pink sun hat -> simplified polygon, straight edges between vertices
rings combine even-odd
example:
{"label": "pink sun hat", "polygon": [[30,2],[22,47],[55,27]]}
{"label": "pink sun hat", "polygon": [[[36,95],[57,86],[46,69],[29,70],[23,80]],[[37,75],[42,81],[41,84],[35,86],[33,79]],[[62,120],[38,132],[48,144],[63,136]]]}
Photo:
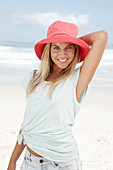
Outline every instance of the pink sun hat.
{"label": "pink sun hat", "polygon": [[34,48],[35,50],[35,52],[38,58],[41,60],[41,56],[43,51],[46,44],[46,43],[59,42],[68,42],[78,45],[79,49],[80,62],[83,61],[89,51],[89,47],[83,40],[76,38],[76,37],[78,33],[78,28],[75,24],[71,23],[64,22],[60,21],[57,21],[55,22],[49,26],[47,33],[47,38],[44,39],[35,44]]}

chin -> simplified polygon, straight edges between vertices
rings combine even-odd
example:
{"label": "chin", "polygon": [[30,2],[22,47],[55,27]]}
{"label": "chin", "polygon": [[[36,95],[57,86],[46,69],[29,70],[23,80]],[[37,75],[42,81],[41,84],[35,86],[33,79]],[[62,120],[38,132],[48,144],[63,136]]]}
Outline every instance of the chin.
{"label": "chin", "polygon": [[58,65],[56,66],[60,69],[64,69],[68,66],[64,66]]}

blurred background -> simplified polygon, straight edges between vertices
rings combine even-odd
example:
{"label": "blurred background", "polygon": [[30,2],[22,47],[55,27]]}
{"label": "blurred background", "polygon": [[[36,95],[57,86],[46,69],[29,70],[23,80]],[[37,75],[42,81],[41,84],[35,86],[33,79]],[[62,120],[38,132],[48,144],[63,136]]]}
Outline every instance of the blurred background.
{"label": "blurred background", "polygon": [[101,89],[105,88],[113,90],[113,37],[113,24],[112,20],[113,12],[113,0],[97,0],[93,1],[87,0],[84,2],[81,0],[77,1],[73,0],[67,1],[62,0],[54,1],[50,0],[46,1],[34,0],[21,0],[17,1],[13,0],[7,1],[9,0],[5,0],[0,2],[0,83],[18,84],[25,74],[35,68],[40,61],[39,61],[34,52],[34,44],[40,40],[46,37],[47,27],[53,22],[57,20],[65,21],[75,23],[79,28],[78,38],[82,35],[96,31],[105,29],[108,33],[109,39],[103,57],[96,73],[94,77],[93,81],[90,86],[97,87]]}

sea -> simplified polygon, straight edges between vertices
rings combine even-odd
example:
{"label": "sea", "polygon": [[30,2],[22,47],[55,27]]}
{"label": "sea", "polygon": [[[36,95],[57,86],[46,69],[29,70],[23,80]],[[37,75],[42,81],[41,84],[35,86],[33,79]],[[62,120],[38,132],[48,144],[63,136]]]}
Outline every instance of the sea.
{"label": "sea", "polygon": [[[0,84],[3,85],[5,84],[10,85],[20,85],[21,80],[25,77],[27,73],[31,72],[33,69],[37,69],[40,63],[40,61],[36,56],[34,50],[34,43],[30,42],[31,43],[17,42],[0,42]],[[112,90],[113,92],[113,48],[109,48],[107,47],[104,52],[103,56],[100,63],[89,86],[90,89],[93,90]]]}

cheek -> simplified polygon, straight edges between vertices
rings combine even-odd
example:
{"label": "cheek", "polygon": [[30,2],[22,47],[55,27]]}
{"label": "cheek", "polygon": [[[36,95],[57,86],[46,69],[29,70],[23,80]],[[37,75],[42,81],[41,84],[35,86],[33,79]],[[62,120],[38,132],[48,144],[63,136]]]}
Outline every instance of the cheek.
{"label": "cheek", "polygon": [[54,60],[56,59],[57,55],[57,53],[53,52],[51,52],[51,59]]}
{"label": "cheek", "polygon": [[70,56],[70,59],[73,59],[75,55],[74,52],[70,52],[69,54],[68,52],[68,56]]}
{"label": "cheek", "polygon": [[74,56],[75,51],[76,50],[72,49],[67,51],[68,55]]}

